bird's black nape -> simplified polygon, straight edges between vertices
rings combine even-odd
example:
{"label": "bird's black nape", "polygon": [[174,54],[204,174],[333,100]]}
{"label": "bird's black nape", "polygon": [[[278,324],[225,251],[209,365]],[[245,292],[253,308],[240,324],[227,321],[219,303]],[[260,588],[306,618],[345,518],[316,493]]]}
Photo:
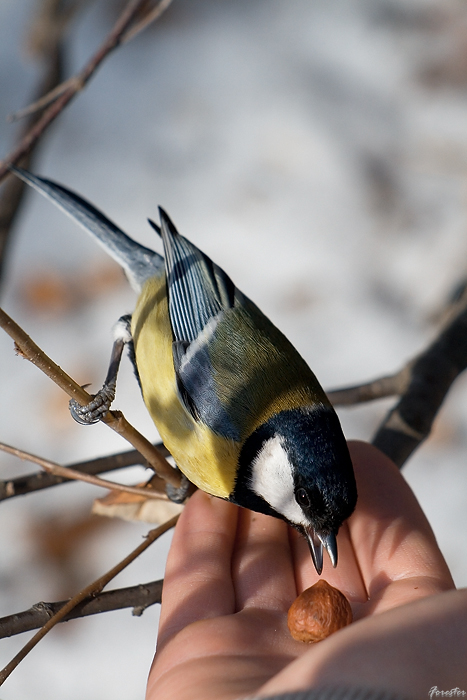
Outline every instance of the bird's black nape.
{"label": "bird's black nape", "polygon": [[[337,532],[343,521],[349,517],[355,508],[357,497],[356,484],[349,452],[337,415],[330,406],[320,406],[309,409],[285,411],[278,415],[273,421],[276,430],[282,437],[284,446],[296,468],[295,474],[297,487],[303,486],[309,493],[312,509],[320,505],[321,499],[328,510],[327,522],[323,524],[323,529]],[[314,488],[309,489],[310,484],[318,489],[320,496],[313,505]]]}

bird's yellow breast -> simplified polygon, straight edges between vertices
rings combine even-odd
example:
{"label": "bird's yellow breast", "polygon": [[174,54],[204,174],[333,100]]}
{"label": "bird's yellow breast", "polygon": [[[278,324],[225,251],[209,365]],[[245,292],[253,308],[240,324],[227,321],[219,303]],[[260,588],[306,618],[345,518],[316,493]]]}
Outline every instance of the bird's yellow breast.
{"label": "bird's yellow breast", "polygon": [[145,283],[132,316],[132,334],[134,342],[136,361],[141,383],[144,401],[164,443],[187,478],[204,491],[226,499],[233,491],[240,447],[238,443],[215,434],[206,426],[194,420],[181,402],[178,394],[172,352],[172,336],[169,318],[165,274],[158,278],[152,278]]}

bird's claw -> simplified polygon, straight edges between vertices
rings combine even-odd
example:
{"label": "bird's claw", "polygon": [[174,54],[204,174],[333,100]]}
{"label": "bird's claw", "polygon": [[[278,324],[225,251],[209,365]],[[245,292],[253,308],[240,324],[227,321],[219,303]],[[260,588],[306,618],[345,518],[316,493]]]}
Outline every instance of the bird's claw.
{"label": "bird's claw", "polygon": [[86,405],[82,406],[74,399],[69,400],[69,408],[72,418],[78,423],[82,425],[91,425],[99,422],[104,415],[108,412],[115,397],[115,386],[109,385],[104,385],[100,391],[94,395],[92,401]]}
{"label": "bird's claw", "polygon": [[182,504],[186,499],[192,492],[195,487],[182,473],[181,475],[181,482],[179,487],[172,486],[170,483],[166,483],[166,493],[168,497],[172,502]]}

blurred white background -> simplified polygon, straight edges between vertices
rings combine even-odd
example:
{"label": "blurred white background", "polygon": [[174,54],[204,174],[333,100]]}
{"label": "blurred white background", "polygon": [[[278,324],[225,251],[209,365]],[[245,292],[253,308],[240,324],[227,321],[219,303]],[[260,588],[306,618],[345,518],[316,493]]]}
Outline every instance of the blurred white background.
{"label": "blurred white background", "polygon": [[[467,7],[459,0],[176,0],[159,22],[109,58],[86,89],[51,127],[36,159],[35,171],[61,182],[87,197],[134,237],[150,247],[160,245],[145,219],[156,216],[159,203],[168,211],[179,229],[216,261],[292,340],[327,389],[394,372],[437,334],[439,313],[455,285],[466,276],[467,92]],[[3,306],[56,362],[79,381],[99,385],[105,375],[114,320],[133,307],[134,298],[121,275],[90,238],[39,196],[31,193],[16,225],[3,287]],[[136,545],[150,526],[112,521],[86,526],[86,515],[99,489],[75,484],[0,503],[0,556],[1,615],[25,609],[35,602],[66,597],[110,567]],[[29,698],[53,700],[130,700],[142,697],[155,643],[158,611],[155,606],[136,619],[127,610],[61,626],[36,648],[0,690],[2,700]],[[14,355],[10,339],[0,333],[1,440],[65,464],[127,448],[123,441],[103,426],[80,428],[69,418],[66,399],[38,370]],[[440,412],[433,435],[406,466],[404,473],[421,502],[459,586],[467,586],[467,473],[467,381],[461,376]],[[28,103],[37,73],[24,48],[25,34],[38,4],[32,0],[2,0],[0,7],[0,143],[2,155],[12,147],[18,126],[5,123],[5,116]],[[107,33],[123,3],[103,0],[89,3],[72,26],[67,43],[67,74],[79,70]],[[157,437],[126,361],[115,405],[151,440]],[[385,401],[339,412],[348,438],[369,439],[392,402]],[[167,536],[116,580],[114,586],[145,582],[163,576]],[[35,470],[0,454],[0,478]],[[4,665],[26,640],[25,635],[0,642],[0,666]],[[63,532],[74,536],[73,556],[54,549],[51,535]],[[142,472],[131,471],[121,477],[136,481]]]}

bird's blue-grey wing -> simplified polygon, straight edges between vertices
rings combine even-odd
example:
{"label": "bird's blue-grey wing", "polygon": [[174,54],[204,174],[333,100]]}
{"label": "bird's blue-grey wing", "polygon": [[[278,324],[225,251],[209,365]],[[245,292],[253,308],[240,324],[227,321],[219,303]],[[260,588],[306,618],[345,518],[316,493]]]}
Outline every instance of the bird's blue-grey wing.
{"label": "bird's blue-grey wing", "polygon": [[169,314],[175,341],[190,343],[195,341],[210,321],[216,317],[219,312],[234,305],[235,286],[225,273],[192,243],[178,233],[173,224],[165,212],[160,208],[161,226],[161,235],[164,247],[165,262],[169,300]]}
{"label": "bird's blue-grey wing", "polygon": [[227,310],[232,308],[239,293],[228,276],[192,243],[178,233],[166,213],[160,209],[161,232],[164,248],[170,321],[173,335],[173,356],[180,396],[193,417],[207,425],[216,433],[235,440],[239,438],[238,430],[229,417],[216,392],[209,349],[216,327]]}

